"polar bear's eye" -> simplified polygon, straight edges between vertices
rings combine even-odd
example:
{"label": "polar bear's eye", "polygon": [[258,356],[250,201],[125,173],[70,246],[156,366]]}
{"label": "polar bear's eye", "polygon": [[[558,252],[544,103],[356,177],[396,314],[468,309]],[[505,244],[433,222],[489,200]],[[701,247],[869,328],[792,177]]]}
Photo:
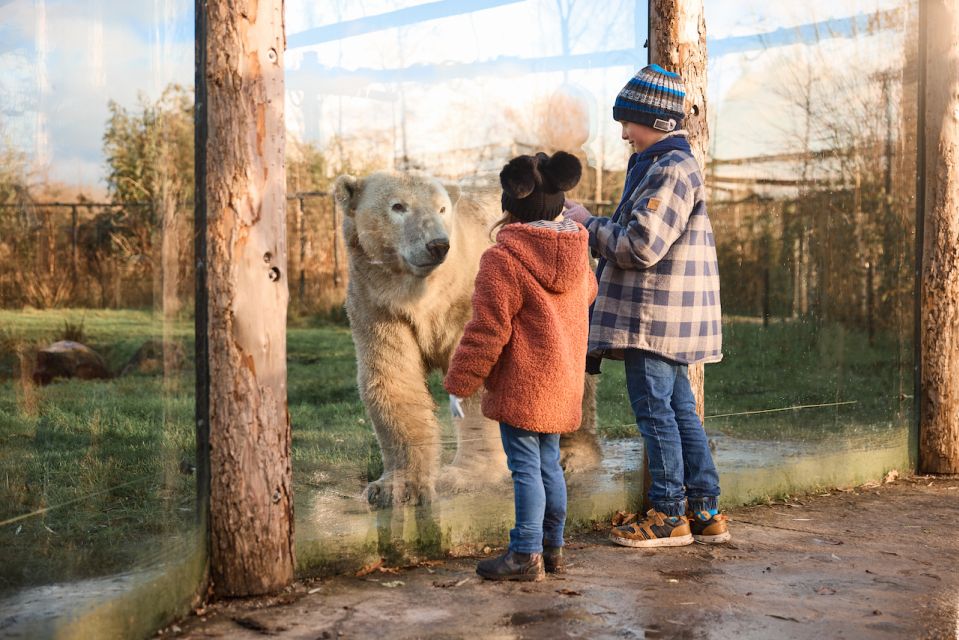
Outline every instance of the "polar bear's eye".
{"label": "polar bear's eye", "polygon": [[439,212],[440,214],[444,214],[446,211],[446,207],[444,206],[440,208]]}
{"label": "polar bear's eye", "polygon": [[405,212],[406,208],[404,204],[400,203],[394,203],[391,208],[395,212],[401,212],[399,213]]}

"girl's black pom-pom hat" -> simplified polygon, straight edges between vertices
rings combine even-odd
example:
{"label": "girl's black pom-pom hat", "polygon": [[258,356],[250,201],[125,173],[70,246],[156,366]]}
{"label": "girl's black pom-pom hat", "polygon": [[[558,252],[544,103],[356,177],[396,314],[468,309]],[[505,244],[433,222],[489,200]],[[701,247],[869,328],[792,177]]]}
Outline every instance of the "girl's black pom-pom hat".
{"label": "girl's black pom-pom hat", "polygon": [[559,151],[551,156],[541,152],[534,155],[524,155],[511,159],[503,168],[500,174],[500,180],[502,187],[502,208],[519,220],[526,222],[556,218],[562,211],[565,199],[565,192],[575,187],[582,175],[582,167],[580,161],[574,156],[566,152]]}

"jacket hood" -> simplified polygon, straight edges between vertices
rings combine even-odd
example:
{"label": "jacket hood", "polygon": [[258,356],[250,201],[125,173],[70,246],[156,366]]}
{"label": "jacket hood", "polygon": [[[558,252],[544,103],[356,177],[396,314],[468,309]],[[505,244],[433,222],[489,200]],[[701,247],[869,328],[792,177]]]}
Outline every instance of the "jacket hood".
{"label": "jacket hood", "polygon": [[547,290],[557,293],[563,293],[579,283],[587,272],[591,271],[588,259],[588,232],[580,225],[577,231],[559,231],[549,228],[532,226],[520,223],[513,223],[501,228],[496,237],[497,243],[512,256]]}

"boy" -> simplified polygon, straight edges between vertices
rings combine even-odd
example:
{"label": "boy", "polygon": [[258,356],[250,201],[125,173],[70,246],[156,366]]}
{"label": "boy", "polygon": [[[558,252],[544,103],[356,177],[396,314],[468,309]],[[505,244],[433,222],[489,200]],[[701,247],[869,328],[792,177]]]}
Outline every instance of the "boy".
{"label": "boy", "polygon": [[622,126],[622,136],[633,148],[621,202],[612,218],[593,217],[580,205],[568,201],[566,215],[588,229],[590,246],[599,256],[599,293],[591,311],[587,371],[598,374],[599,358],[624,359],[628,394],[644,443],[653,482],[647,494],[653,506],[645,520],[612,529],[611,538],[617,544],[633,547],[681,546],[695,541],[719,543],[730,539],[725,516],[718,513],[719,480],[688,378],[689,364],[720,361],[721,349],[719,281],[714,238],[706,210],[704,181],[683,129],[685,91],[681,77],[654,64],[641,69],[617,95],[612,114]]}

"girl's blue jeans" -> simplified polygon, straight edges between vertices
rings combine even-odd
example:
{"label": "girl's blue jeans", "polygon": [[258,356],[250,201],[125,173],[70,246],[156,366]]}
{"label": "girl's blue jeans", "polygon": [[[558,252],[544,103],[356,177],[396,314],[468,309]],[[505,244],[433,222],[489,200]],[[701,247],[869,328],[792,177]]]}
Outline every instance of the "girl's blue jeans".
{"label": "girl's blue jeans", "polygon": [[684,515],[687,499],[689,508],[694,511],[716,509],[720,493],[719,478],[702,424],[695,410],[695,401],[688,377],[688,367],[640,350],[625,350],[625,365],[627,390],[640,432],[643,438],[652,481],[647,496],[656,510],[671,516]]}
{"label": "girl's blue jeans", "polygon": [[513,480],[515,511],[515,526],[510,532],[509,550],[519,553],[542,553],[544,545],[554,547],[562,547],[566,514],[567,496],[565,480],[560,463],[560,434],[542,434],[514,427],[505,423],[500,423],[501,438]]}

